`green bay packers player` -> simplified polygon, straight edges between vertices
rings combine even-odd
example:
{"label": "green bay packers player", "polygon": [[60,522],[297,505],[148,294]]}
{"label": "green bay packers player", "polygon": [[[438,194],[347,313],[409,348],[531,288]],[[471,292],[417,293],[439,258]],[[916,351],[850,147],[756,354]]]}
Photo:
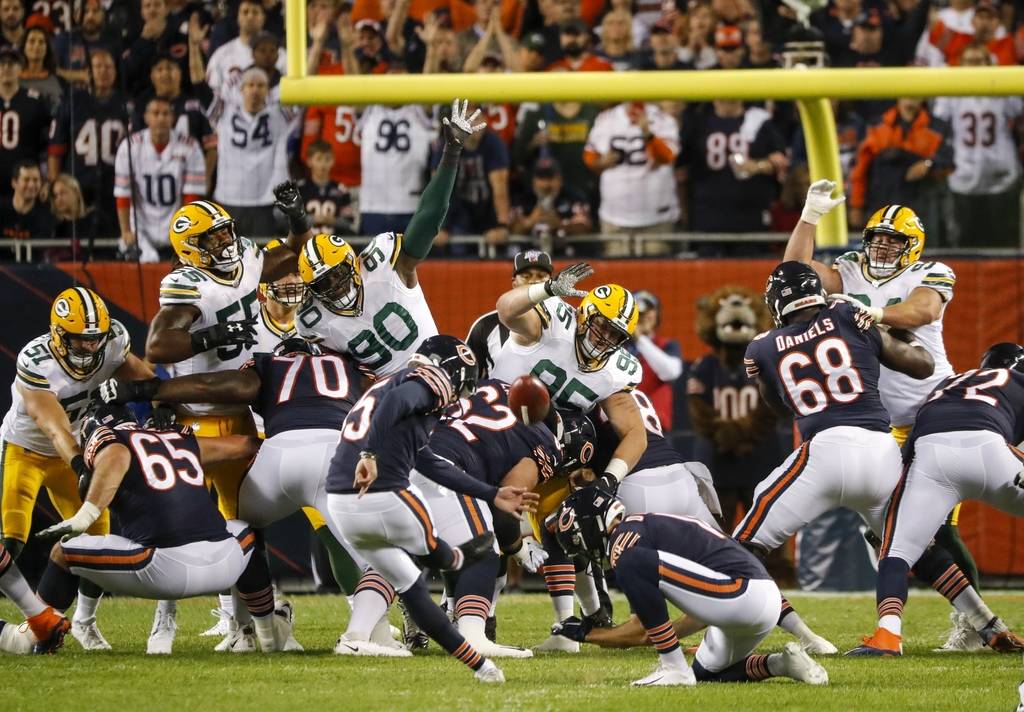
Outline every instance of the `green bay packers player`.
{"label": "green bay packers player", "polygon": [[[842,254],[831,267],[813,260],[816,226],[819,219],[843,202],[843,197],[831,198],[836,183],[821,179],[810,186],[801,219],[789,239],[784,258],[810,264],[820,276],[825,290],[836,298],[862,305],[876,323],[911,332],[918,343],[930,353],[935,363],[934,375],[921,382],[882,366],[879,383],[882,401],[890,415],[893,435],[902,446],[910,433],[918,409],[938,383],[953,373],[943,342],[943,314],[952,297],[956,278],[953,270],[941,262],[920,260],[925,244],[925,229],[915,212],[906,205],[888,205],[873,213],[864,228],[862,249]],[[936,536],[936,542],[948,551],[976,589],[979,574],[973,558],[960,537],[957,524],[959,509],[958,504]],[[982,649],[984,644],[962,616],[957,616],[950,638],[942,649]]]}
{"label": "green bay packers player", "polygon": [[[197,200],[184,205],[174,214],[169,227],[169,237],[180,264],[161,281],[159,296],[160,307],[151,324],[146,346],[146,356],[151,363],[167,365],[171,377],[236,369],[247,361],[256,340],[260,284],[272,282],[296,270],[298,252],[313,233],[296,185],[288,180],[274,188],[276,205],[290,220],[290,234],[283,244],[264,253],[249,239],[236,235],[233,219],[223,207],[211,201]],[[248,406],[195,404],[182,405],[177,414],[179,423],[191,426],[198,437],[257,434]],[[206,474],[217,493],[220,511],[227,520],[237,515],[237,492],[247,461],[229,461],[206,468]],[[174,602],[160,602],[147,651],[156,654],[170,654],[176,628]],[[234,610],[229,595],[221,598],[221,609]]]}
{"label": "green bay packers player", "polygon": [[[585,413],[600,405],[621,440],[595,485],[613,494],[647,449],[647,437],[642,416],[630,392],[641,382],[642,368],[638,360],[621,347],[633,337],[640,313],[631,292],[616,284],[605,284],[586,292],[575,289],[575,284],[593,273],[589,266],[581,263],[570,267],[543,283],[516,287],[502,295],[497,302],[498,317],[512,334],[495,358],[491,376],[510,383],[523,374],[532,374],[548,387],[554,407]],[[556,618],[572,615],[573,599],[571,594],[573,566],[552,550],[543,571],[551,589]],[[558,507],[571,490],[565,479],[553,479],[537,488],[541,498],[536,514],[531,516],[537,540],[542,541],[541,522]],[[554,635],[537,648],[578,653],[578,644]],[[596,591],[579,595],[585,616],[595,615],[599,608]],[[574,310],[562,297],[583,297],[579,307]]]}
{"label": "green bay packers player", "polygon": [[[153,374],[147,365],[130,352],[130,338],[122,323],[112,319],[102,298],[87,288],[79,287],[63,290],[52,303],[49,332],[30,341],[18,354],[15,380],[11,388],[12,404],[0,428],[0,481],[2,485],[2,543],[15,560],[28,539],[34,505],[40,489],[45,487],[62,519],[73,515],[82,505],[78,482],[89,475],[76,435],[90,405],[96,399],[101,382],[114,375],[125,378],[150,378]],[[92,583],[82,585],[70,632],[88,650],[111,648],[96,626],[96,611],[102,591]],[[109,533],[109,515],[104,511],[88,531],[99,535]]]}
{"label": "green bay packers player", "polygon": [[453,101],[452,118],[444,117],[444,147],[437,171],[424,190],[416,210],[404,234],[381,233],[358,255],[346,241],[337,236],[320,234],[308,242],[299,256],[299,273],[312,295],[296,318],[298,335],[334,351],[351,355],[363,369],[378,377],[389,375],[403,368],[424,340],[439,333],[417,278],[416,267],[427,255],[444,220],[454,185],[463,144],[467,138],[483,130],[486,123],[474,124],[481,111],[467,116],[468,102]]}

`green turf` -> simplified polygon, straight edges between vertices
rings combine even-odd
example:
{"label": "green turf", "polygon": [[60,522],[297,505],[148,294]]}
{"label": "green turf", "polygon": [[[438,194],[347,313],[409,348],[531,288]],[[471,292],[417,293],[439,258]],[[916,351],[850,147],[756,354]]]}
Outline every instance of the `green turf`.
{"label": "green turf", "polygon": [[[208,613],[214,599],[179,603],[179,632],[172,658],[146,658],[144,651],[154,603],[131,599],[107,599],[100,606],[101,629],[116,650],[106,653],[84,653],[71,637],[57,657],[0,657],[0,710],[98,710],[198,712],[202,710],[289,711],[386,709],[391,710],[587,710],[680,709],[772,712],[786,710],[996,710],[1011,712],[1019,700],[1017,687],[1024,675],[1021,657],[994,654],[948,655],[929,652],[947,627],[948,604],[933,593],[913,593],[906,615],[907,655],[899,660],[823,658],[832,680],[829,688],[814,688],[784,680],[755,684],[703,684],[694,689],[630,689],[629,682],[647,674],[657,664],[653,650],[608,651],[587,647],[581,655],[548,654],[521,661],[500,661],[509,683],[501,687],[481,686],[463,666],[441,654],[436,646],[410,660],[336,657],[330,651],[348,613],[341,599],[321,596],[295,596],[296,636],[308,652],[267,656],[211,653],[214,640],[197,637],[212,621]],[[874,624],[873,596],[816,597],[796,595],[790,598],[809,624],[844,649],[852,647]],[[528,645],[543,640],[551,614],[546,595],[508,595],[500,604],[499,637],[504,642]],[[987,593],[987,600],[1013,626],[1024,629],[1024,593]],[[762,646],[763,651],[779,650],[788,638],[776,631]],[[9,603],[2,601],[0,617],[17,617]],[[621,598],[616,599],[618,618],[625,609]]]}

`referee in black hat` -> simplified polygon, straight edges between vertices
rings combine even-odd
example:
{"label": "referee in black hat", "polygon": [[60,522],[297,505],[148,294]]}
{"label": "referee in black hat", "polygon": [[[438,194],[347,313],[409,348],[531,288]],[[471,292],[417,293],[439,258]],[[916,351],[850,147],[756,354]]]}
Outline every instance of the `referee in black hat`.
{"label": "referee in black hat", "polygon": [[[487,378],[495,357],[509,337],[509,329],[500,323],[496,309],[479,317],[471,327],[466,342],[474,353],[480,368],[480,379]],[[537,250],[526,250],[515,255],[512,287],[543,283],[551,277],[553,269],[551,257],[548,253]]]}

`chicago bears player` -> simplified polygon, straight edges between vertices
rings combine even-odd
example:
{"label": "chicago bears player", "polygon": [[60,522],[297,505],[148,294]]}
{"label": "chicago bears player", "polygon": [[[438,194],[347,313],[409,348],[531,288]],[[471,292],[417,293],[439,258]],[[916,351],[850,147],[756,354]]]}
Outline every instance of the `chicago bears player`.
{"label": "chicago bears player", "polygon": [[[287,181],[275,187],[276,206],[290,219],[290,235],[282,246],[263,252],[249,239],[236,235],[234,221],[221,205],[205,200],[192,201],[177,210],[169,227],[170,241],[180,264],[161,281],[159,296],[160,307],[151,324],[146,346],[146,357],[151,363],[166,364],[172,376],[232,370],[245,363],[256,341],[255,324],[258,317],[258,286],[296,271],[296,254],[311,236],[310,222],[295,184]],[[234,434],[255,435],[256,431],[248,406],[237,404],[196,403],[183,404],[178,410],[178,421],[189,423],[200,438]],[[238,460],[209,467],[206,473],[215,487],[222,514],[229,519],[235,518],[237,488],[247,462]],[[161,646],[160,640],[174,638],[174,627],[160,630],[154,645]],[[230,596],[221,596],[221,609],[230,611],[233,607]],[[161,619],[173,623],[173,618],[167,609]]]}
{"label": "chicago bears player", "polygon": [[[44,486],[61,517],[69,517],[82,505],[76,482],[89,471],[76,438],[85,415],[103,381],[114,374],[128,378],[152,377],[151,369],[130,352],[130,338],[122,324],[111,318],[105,303],[94,291],[78,286],[60,292],[51,306],[49,332],[30,341],[18,354],[15,380],[11,387],[12,403],[0,428],[2,451],[0,455],[0,478],[2,485],[2,543],[15,561],[27,540],[33,510],[39,490]],[[85,582],[74,615],[71,633],[87,651],[110,648],[96,625],[96,611],[102,591],[90,582]],[[96,534],[109,533],[109,518],[105,513],[94,522],[89,532]]]}
{"label": "chicago bears player", "polygon": [[[829,674],[794,642],[787,643],[782,654],[754,654],[754,650],[773,629],[782,606],[779,590],[759,560],[741,545],[695,517],[658,514],[626,514],[622,502],[592,487],[573,493],[562,505],[557,516],[557,538],[568,553],[589,558],[598,567],[606,555],[619,583],[648,638],[659,653],[659,666],[649,675],[633,682],[634,687],[695,685],[697,681],[722,682],[747,682],[782,676],[813,685],[827,685]],[[621,646],[635,637],[627,629],[594,630],[578,619],[571,618],[554,626],[551,632],[583,642]],[[686,663],[676,630],[687,636],[708,626],[691,667]],[[681,609],[686,617],[675,626],[670,620],[666,600]]]}
{"label": "chicago bears player", "polygon": [[[440,570],[457,570],[492,551],[494,536],[488,532],[454,548],[437,536],[429,507],[408,478],[418,457],[431,457],[427,440],[446,409],[474,392],[477,375],[476,361],[468,347],[457,338],[438,335],[424,341],[407,367],[369,388],[345,419],[341,439],[330,465],[327,483],[329,513],[345,538],[395,590],[417,625],[451,654],[474,670],[478,680],[490,683],[504,682],[502,671],[470,645],[432,601],[417,563]],[[493,487],[471,477],[453,465],[440,461],[430,474],[440,485],[494,504],[505,511],[514,512],[531,505],[534,498],[523,488]]]}
{"label": "chicago bears player", "polygon": [[[925,229],[915,212],[906,205],[887,205],[875,212],[864,227],[862,250],[845,253],[830,267],[813,259],[816,224],[821,217],[842,203],[844,198],[831,198],[835,183],[821,179],[810,186],[802,215],[788,242],[784,258],[810,264],[819,275],[827,293],[864,304],[876,323],[890,327],[910,330],[921,346],[931,354],[935,367],[929,379],[917,380],[883,365],[880,373],[879,388],[883,405],[889,413],[893,435],[902,447],[914,423],[915,415],[928,393],[953,371],[946,355],[942,333],[945,310],[952,297],[956,278],[952,269],[940,262],[922,262],[921,257],[925,244]],[[937,536],[938,543],[949,551],[975,586],[977,582],[977,568],[959,533],[957,523],[959,510],[956,506]],[[956,641],[971,640],[963,632],[971,629],[958,619],[944,649],[957,649]],[[981,640],[973,636],[974,644],[981,646]]]}
{"label": "chicago bears player", "polygon": [[[0,620],[0,651],[10,653],[51,653],[60,648],[71,624],[64,616],[40,601],[22,575],[9,552],[0,543],[0,591],[18,607],[26,619],[24,627]],[[26,629],[30,635],[25,634]]]}
{"label": "chicago bears player", "polygon": [[405,233],[383,233],[376,236],[359,256],[344,239],[335,235],[319,234],[305,246],[299,257],[299,273],[312,295],[297,316],[297,330],[300,335],[335,352],[349,354],[367,371],[378,377],[392,374],[402,369],[424,340],[438,333],[416,273],[416,265],[425,259],[444,220],[454,185],[463,143],[469,137],[485,128],[486,123],[473,124],[480,112],[466,116],[467,103],[454,100],[451,120],[444,118],[444,149],[438,169],[426,187]]}
{"label": "chicago bears player", "polygon": [[[1023,453],[1012,445],[1024,439],[1024,346],[1002,342],[991,347],[982,358],[979,368],[945,378],[921,406],[908,445],[909,466],[894,494],[886,518],[880,558],[876,599],[879,621],[875,632],[850,654],[863,655],[899,656],[902,651],[901,619],[908,592],[907,575],[929,545],[950,506],[965,499],[977,499],[1016,516],[1024,516]],[[988,646],[1002,652],[1024,651],[1024,642],[988,611],[979,611],[971,622]]]}
{"label": "chicago bears player", "polygon": [[[264,653],[282,649],[292,627],[288,617],[275,615],[269,570],[263,558],[250,555],[256,537],[241,521],[225,522],[207,493],[201,461],[215,462],[253,456],[259,439],[239,435],[197,439],[188,429],[158,430],[140,428],[124,406],[103,405],[83,425],[82,444],[86,460],[93,472],[84,502],[75,515],[37,534],[41,539],[63,538],[55,545],[36,594],[57,610],[67,609],[81,576],[108,590],[131,596],[169,600],[213,593],[237,585],[251,612]],[[108,506],[121,525],[121,535],[92,536],[84,533]]]}

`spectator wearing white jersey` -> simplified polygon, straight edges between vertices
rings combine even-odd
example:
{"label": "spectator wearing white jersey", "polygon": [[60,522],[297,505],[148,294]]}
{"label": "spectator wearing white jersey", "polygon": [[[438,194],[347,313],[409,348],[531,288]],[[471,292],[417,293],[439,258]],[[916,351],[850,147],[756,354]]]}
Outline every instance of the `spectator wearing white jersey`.
{"label": "spectator wearing white jersey", "polygon": [[[1017,247],[1020,240],[1020,192],[1021,164],[1019,150],[1024,102],[1020,97],[943,97],[936,100],[932,114],[952,124],[955,169],[948,179],[952,200],[954,223],[950,242],[957,247],[993,246]],[[960,57],[960,66],[986,66],[994,63],[991,53],[983,43],[975,42],[965,48]]]}
{"label": "spectator wearing white jersey", "polygon": [[[241,75],[246,68],[253,64],[253,40],[264,28],[266,20],[266,12],[260,0],[240,0],[237,11],[238,37],[217,48],[210,57],[207,67],[207,83],[215,94],[220,94],[229,80],[236,76]],[[278,48],[277,69],[283,73],[286,68],[285,50]]]}
{"label": "spectator wearing white jersey", "polygon": [[250,67],[242,76],[240,102],[228,101],[224,103],[215,124],[218,137],[218,175],[214,198],[233,216],[238,234],[249,236],[267,236],[276,233],[273,187],[288,178],[287,138],[299,116],[295,109],[283,107],[279,102],[268,100],[269,84],[267,74],[259,67]]}
{"label": "spectator wearing white jersey", "polygon": [[153,97],[147,105],[144,119],[147,129],[134,133],[118,147],[115,163],[115,178],[114,191],[121,234],[121,249],[128,256],[137,255],[142,262],[154,262],[172,254],[168,232],[169,221],[178,207],[201,196],[205,190],[205,168],[203,154],[199,144],[187,134],[172,129],[173,113],[168,100]]}
{"label": "spectator wearing white jersey", "polygon": [[[679,150],[679,130],[677,122],[654,103],[631,102],[620,104],[599,114],[590,132],[584,152],[584,160],[590,169],[600,175],[601,202],[599,212],[602,234],[609,235],[628,233],[669,233],[680,214],[673,165]],[[628,240],[609,239],[604,242],[605,256],[620,256],[628,253]],[[643,254],[665,254],[668,250],[667,243],[656,241],[642,242]]]}

